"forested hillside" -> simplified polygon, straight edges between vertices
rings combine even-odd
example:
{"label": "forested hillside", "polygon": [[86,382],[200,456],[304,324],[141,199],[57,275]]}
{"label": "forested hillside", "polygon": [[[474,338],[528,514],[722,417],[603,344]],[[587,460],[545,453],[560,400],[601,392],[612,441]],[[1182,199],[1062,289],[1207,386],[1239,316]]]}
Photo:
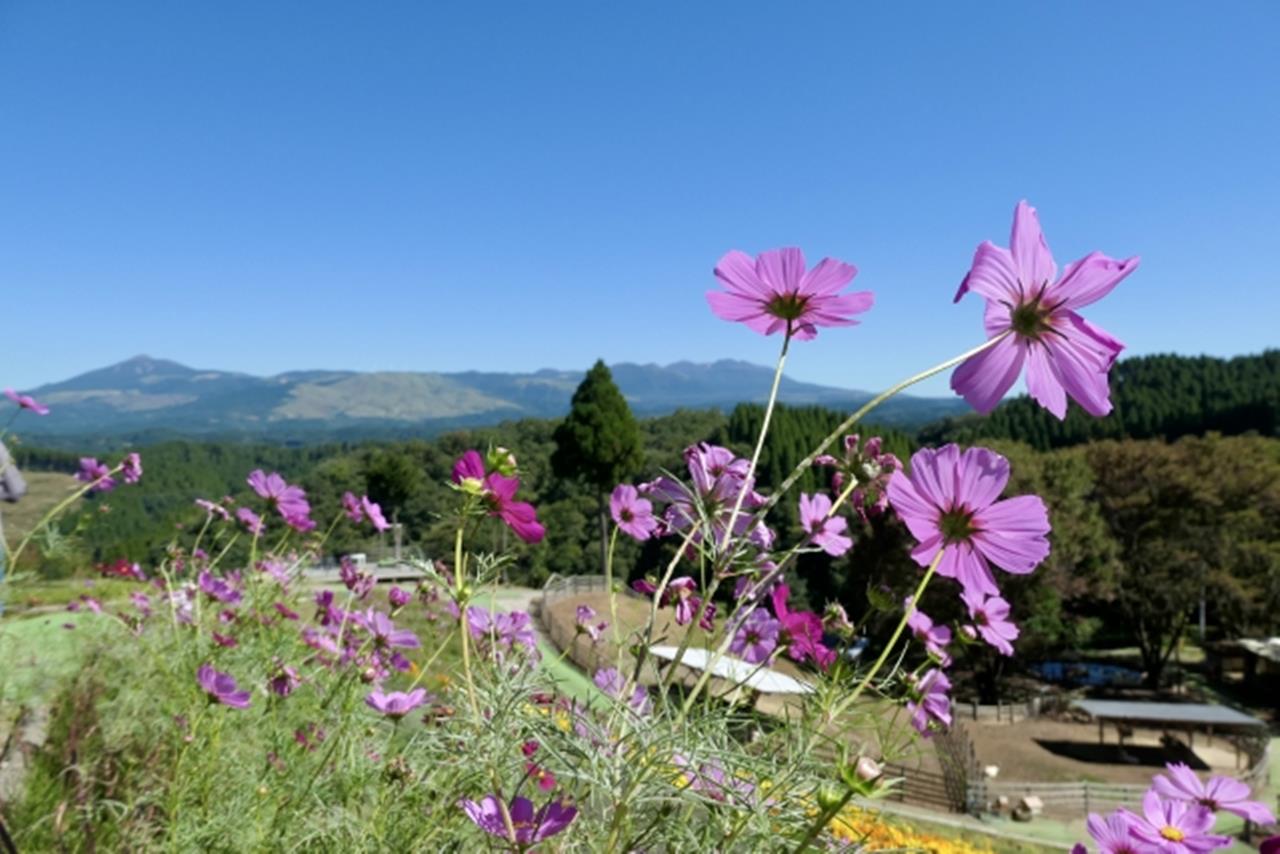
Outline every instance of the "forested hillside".
{"label": "forested hillside", "polygon": [[[1062,425],[1025,400],[1010,401],[990,416],[936,425],[918,437],[884,426],[859,425],[856,433],[883,436],[886,449],[905,462],[919,445],[954,439],[988,444],[1012,459],[1014,474],[1007,494],[1038,493],[1050,507],[1053,552],[1033,576],[1003,579],[1003,590],[1023,619],[1022,647],[1037,655],[1082,646],[1101,632],[1141,646],[1149,668],[1158,671],[1204,594],[1211,632],[1276,633],[1280,626],[1280,441],[1274,438],[1280,350],[1234,360],[1146,357],[1123,362],[1112,377],[1117,413],[1100,421],[1070,416]],[[537,586],[551,574],[597,573],[600,559],[595,488],[551,472],[557,420],[525,419],[490,428],[454,431],[432,439],[287,448],[274,445],[170,442],[143,449],[146,474],[140,484],[86,499],[62,526],[57,559],[38,562],[33,552],[23,559],[44,574],[91,572],[92,564],[124,558],[153,565],[205,519],[194,498],[247,497],[246,474],[255,467],[278,471],[306,488],[322,531],[339,513],[342,492],[367,493],[401,524],[410,551],[432,559],[451,554],[449,473],[454,460],[469,447],[505,446],[518,456],[523,495],[536,506],[547,537],[535,546],[512,541],[496,523],[480,534],[516,549],[506,573],[512,582]],[[806,553],[789,576],[797,598],[817,608],[836,600],[854,610],[876,599],[898,602],[918,570],[907,556],[909,537],[889,515],[849,521],[856,547],[842,558]],[[637,480],[686,471],[681,451],[695,441],[712,441],[749,456],[763,415],[761,406],[743,404],[728,413],[688,410],[640,421],[645,460]],[[769,492],[845,415],[819,407],[779,407],[759,463],[759,488]],[[633,576],[654,572],[670,559],[672,543],[664,539],[638,544],[624,537],[618,544],[617,571]],[[797,493],[829,488],[830,470],[813,469],[769,517],[785,544],[798,538]],[[19,447],[16,458],[27,469],[73,471],[77,454]],[[329,555],[372,549],[377,542],[342,525],[325,547]],[[931,590],[930,614],[960,617],[954,597]]]}
{"label": "forested hillside", "polygon": [[1038,449],[1068,446],[1099,439],[1146,438],[1172,439],[1214,431],[1229,435],[1251,432],[1275,437],[1280,429],[1280,350],[1269,350],[1259,354],[1228,359],[1166,355],[1135,357],[1120,361],[1111,373],[1113,412],[1105,418],[1092,418],[1072,403],[1065,421],[1059,421],[1026,396],[1005,402],[988,416],[971,415],[946,419],[922,429],[919,438],[926,445],[951,441],[969,443],[982,438],[1006,438],[1025,442]]}

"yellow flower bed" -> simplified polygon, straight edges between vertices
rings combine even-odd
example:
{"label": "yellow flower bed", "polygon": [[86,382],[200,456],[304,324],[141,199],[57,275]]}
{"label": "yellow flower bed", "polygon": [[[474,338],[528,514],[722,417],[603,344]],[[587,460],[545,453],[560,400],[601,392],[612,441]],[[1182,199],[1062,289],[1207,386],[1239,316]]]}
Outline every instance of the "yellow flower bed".
{"label": "yellow flower bed", "polygon": [[846,807],[828,823],[828,828],[834,836],[842,841],[861,844],[864,850],[872,851],[891,850],[904,850],[926,851],[932,854],[991,854],[992,848],[919,831],[888,821],[876,812],[850,807]]}

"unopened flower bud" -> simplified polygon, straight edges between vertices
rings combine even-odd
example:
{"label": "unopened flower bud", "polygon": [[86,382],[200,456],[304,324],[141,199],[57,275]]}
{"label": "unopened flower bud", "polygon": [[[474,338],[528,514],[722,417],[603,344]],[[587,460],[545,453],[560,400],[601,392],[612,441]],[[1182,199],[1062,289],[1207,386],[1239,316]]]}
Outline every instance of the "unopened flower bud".
{"label": "unopened flower bud", "polygon": [[487,456],[486,464],[489,469],[508,477],[516,475],[518,470],[516,458],[509,450],[500,446],[489,449]]}
{"label": "unopened flower bud", "polygon": [[855,768],[855,773],[858,778],[865,782],[872,782],[881,776],[883,772],[881,765],[874,760],[865,756],[858,758]]}

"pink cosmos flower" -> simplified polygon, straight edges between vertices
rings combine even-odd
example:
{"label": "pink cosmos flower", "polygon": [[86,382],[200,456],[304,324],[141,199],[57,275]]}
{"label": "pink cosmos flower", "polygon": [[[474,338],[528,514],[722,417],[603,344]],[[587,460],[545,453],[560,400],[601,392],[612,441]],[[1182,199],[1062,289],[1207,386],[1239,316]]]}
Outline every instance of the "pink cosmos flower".
{"label": "pink cosmos flower", "polygon": [[[683,531],[692,526],[702,529],[706,526],[705,520],[711,520],[708,532],[716,548],[722,542],[739,493],[743,494],[741,510],[734,520],[734,534],[745,537],[759,549],[768,549],[773,545],[774,533],[762,523],[752,524],[751,512],[764,504],[765,498],[754,490],[754,478],[747,478],[749,461],[735,456],[729,449],[701,442],[685,449],[684,455],[693,489],[672,478],[662,477],[640,486],[638,492],[651,498],[668,503],[662,521],[664,531]],[[703,533],[700,529],[692,541],[704,542]]]}
{"label": "pink cosmos flower", "polygon": [[427,698],[427,691],[420,687],[407,693],[403,692],[383,692],[376,690],[367,695],[366,704],[371,708],[397,721],[423,704]]}
{"label": "pink cosmos flower", "polygon": [[366,495],[361,497],[361,505],[364,515],[376,531],[380,532],[388,530],[391,526],[386,520],[379,504],[372,501]]}
{"label": "pink cosmos flower", "polygon": [[1117,810],[1104,819],[1096,814],[1090,812],[1085,827],[1098,846],[1099,854],[1143,854],[1140,850],[1141,846],[1132,835],[1132,825],[1131,814],[1124,810]]}
{"label": "pink cosmos flower", "polygon": [[226,522],[231,519],[230,515],[226,509],[220,504],[204,499],[195,499],[196,505],[205,510],[206,514],[211,517],[217,516]]}
{"label": "pink cosmos flower", "polygon": [[989,339],[1011,331],[1001,342],[964,362],[953,374],[950,386],[981,413],[992,411],[1026,366],[1026,387],[1033,398],[1059,419],[1065,418],[1068,394],[1092,415],[1103,416],[1110,412],[1108,373],[1124,346],[1105,332],[1084,320],[1076,311],[1102,298],[1139,265],[1137,256],[1119,262],[1095,251],[1067,267],[1060,278],[1039,224],[1035,209],[1022,200],[1015,209],[1009,249],[999,248],[987,241],[978,246],[971,269],[959,287],[956,300],[972,289],[986,300],[984,324]]}
{"label": "pink cosmos flower", "polygon": [[653,515],[651,502],[640,497],[636,487],[628,484],[619,484],[612,492],[610,500],[610,509],[613,520],[624,533],[639,541],[644,541],[650,538],[658,528],[658,521]]}
{"label": "pink cosmos flower", "polygon": [[726,291],[711,290],[705,294],[712,311],[724,320],[744,323],[753,330],[765,335],[783,332],[799,340],[809,340],[816,336],[818,326],[850,326],[858,323],[852,316],[871,309],[874,295],[867,291],[839,294],[858,272],[854,266],[832,258],[825,258],[807,272],[804,255],[798,247],[764,251],[755,259],[737,250],[727,252],[715,267],[714,274],[727,287]]}
{"label": "pink cosmos flower", "polygon": [[121,465],[121,472],[122,478],[126,484],[135,484],[140,481],[143,471],[140,455],[135,452],[127,454]]}
{"label": "pink cosmos flower", "polygon": [[950,701],[947,693],[952,687],[943,670],[932,668],[916,681],[912,689],[911,699],[907,703],[906,707],[911,716],[911,724],[923,737],[929,737],[934,729],[950,727],[952,721]]}
{"label": "pink cosmos flower", "polygon": [[1143,800],[1143,816],[1130,815],[1132,836],[1149,850],[1166,854],[1203,854],[1216,848],[1229,846],[1232,841],[1229,837],[1207,833],[1214,825],[1214,813],[1206,807],[1180,800],[1162,800],[1154,788],[1147,791]]}
{"label": "pink cosmos flower", "polygon": [[238,604],[242,599],[240,592],[230,585],[224,579],[213,576],[208,570],[202,570],[198,577],[198,586],[208,596],[220,602],[228,604]]}
{"label": "pink cosmos flower", "polygon": [[1250,789],[1245,783],[1226,776],[1212,776],[1207,783],[1201,781],[1186,763],[1169,763],[1167,767],[1168,776],[1160,775],[1153,776],[1153,789],[1164,798],[1197,804],[1213,811],[1226,811],[1260,825],[1267,825],[1275,822],[1275,817],[1265,805],[1258,801],[1250,800]]}
{"label": "pink cosmos flower", "polygon": [[[603,693],[617,700],[622,700],[626,685],[626,678],[615,668],[606,668],[597,671],[593,677],[593,682]],[[626,701],[628,706],[638,715],[648,715],[652,709],[652,703],[647,691],[642,685],[635,685],[630,696]]]}
{"label": "pink cosmos flower", "polygon": [[603,632],[609,625],[607,621],[602,621],[597,624],[592,624],[598,613],[588,605],[578,605],[576,609],[575,624],[577,634],[586,634],[593,643],[599,642]]}
{"label": "pink cosmos flower", "polygon": [[458,804],[477,827],[492,835],[518,845],[521,850],[563,831],[576,818],[577,808],[553,800],[536,811],[532,802],[524,797],[515,797],[510,803],[507,810],[515,834],[512,839],[498,799],[493,795],[486,795],[479,803],[466,799],[459,800]]}
{"label": "pink cosmos flower", "polygon": [[245,506],[237,509],[235,516],[246,528],[252,535],[257,536],[261,534],[264,528],[262,518]]}
{"label": "pink cosmos flower", "polygon": [[372,636],[375,648],[389,648],[394,647],[416,649],[420,647],[420,642],[415,633],[407,629],[396,629],[390,618],[385,614],[374,609],[368,609],[363,615],[359,615],[357,620]]}
{"label": "pink cosmos flower", "polygon": [[393,610],[400,610],[412,601],[412,594],[398,587],[393,585],[388,592],[388,603]]}
{"label": "pink cosmos flower", "polygon": [[[946,649],[952,639],[951,629],[945,625],[935,625],[932,619],[920,609],[914,609],[907,618],[907,626],[918,640],[924,644],[928,653],[939,661],[943,668],[950,666],[952,660]],[[911,596],[904,601],[904,607],[911,608]]]}
{"label": "pink cosmos flower", "polygon": [[1005,656],[1013,656],[1012,641],[1018,637],[1020,632],[1017,626],[1009,620],[1010,604],[1000,596],[987,596],[970,588],[962,591],[962,599],[968,608],[971,618],[976,625],[976,631],[988,644],[994,647]]}
{"label": "pink cosmos flower", "polygon": [[117,483],[111,476],[111,469],[105,464],[92,457],[80,458],[80,467],[75,477],[79,481],[83,483],[92,484],[91,492],[107,492],[113,490]]}
{"label": "pink cosmos flower", "polygon": [[800,523],[812,542],[833,557],[839,557],[848,551],[853,545],[853,540],[844,533],[847,529],[847,521],[841,516],[837,515],[828,517],[832,507],[832,500],[824,494],[819,493],[812,496],[802,493],[799,500]]}
{"label": "pink cosmos flower", "polygon": [[4,389],[5,396],[22,409],[30,411],[39,416],[43,416],[49,413],[49,408],[39,403],[31,396],[19,394],[12,389]]}
{"label": "pink cosmos flower", "polygon": [[249,691],[239,690],[235,680],[232,676],[216,671],[209,663],[199,666],[197,673],[197,679],[198,683],[208,696],[211,702],[216,702],[233,708],[244,709],[250,705],[251,695]]}
{"label": "pink cosmos flower", "polygon": [[343,510],[350,520],[357,524],[361,523],[364,519],[363,509],[360,501],[352,492],[348,491],[342,495],[341,502]]}
{"label": "pink cosmos flower", "polygon": [[767,661],[777,647],[781,627],[781,623],[769,615],[765,608],[755,608],[743,622],[730,645],[730,651],[750,663],[757,664]]}
{"label": "pink cosmos flower", "polygon": [[310,506],[303,489],[297,486],[289,485],[279,473],[266,474],[260,469],[250,473],[246,481],[256,494],[277,510],[286,521],[292,519],[299,520],[310,516]]}
{"label": "pink cosmos flower", "polygon": [[532,626],[532,621],[528,613],[522,611],[496,612],[475,606],[467,608],[467,623],[470,634],[478,640],[492,640],[499,648],[511,648],[518,644],[531,653],[537,655],[537,639]]}
{"label": "pink cosmos flower", "polygon": [[1030,495],[998,500],[1009,478],[1009,462],[999,454],[983,448],[971,448],[962,452],[953,443],[937,450],[923,449],[913,455],[911,475],[895,471],[889,483],[889,501],[920,544],[910,554],[920,566],[928,566],[941,549],[942,555],[937,574],[959,580],[966,589],[994,595],[999,594],[988,561],[1013,574],[1029,574],[1050,552],[1046,536],[1050,529],[1046,505],[1038,496]]}

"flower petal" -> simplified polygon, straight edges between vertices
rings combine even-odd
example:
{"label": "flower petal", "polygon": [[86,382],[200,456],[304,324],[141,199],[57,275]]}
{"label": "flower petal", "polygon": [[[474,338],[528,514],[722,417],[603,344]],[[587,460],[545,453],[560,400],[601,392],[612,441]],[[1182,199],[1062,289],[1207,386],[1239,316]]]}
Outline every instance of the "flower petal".
{"label": "flower petal", "polygon": [[1049,554],[1049,544],[1046,536],[1050,530],[1047,509],[1042,499],[1034,495],[1024,495],[999,501],[975,514],[974,523],[981,530],[972,537],[975,545],[984,556],[1006,571],[1016,574],[1029,574]]}
{"label": "flower petal", "polygon": [[801,294],[818,295],[833,295],[850,282],[857,275],[857,268],[853,265],[829,257],[823,259],[802,277],[799,287]]}
{"label": "flower petal", "polygon": [[1026,346],[1010,335],[988,349],[968,359],[956,369],[951,378],[951,388],[960,395],[977,411],[984,414],[993,410],[1016,381],[1022,369]]}
{"label": "flower petal", "polygon": [[1034,343],[1027,347],[1026,385],[1029,393],[1044,408],[1060,420],[1065,418],[1067,404],[1066,391],[1051,359],[1048,347],[1044,344]]}
{"label": "flower petal", "polygon": [[758,257],[756,263],[757,276],[770,294],[784,294],[798,291],[805,274],[806,262],[802,251],[794,246],[762,252]]}
{"label": "flower petal", "polygon": [[1023,199],[1015,208],[1010,244],[1010,251],[1024,291],[1028,295],[1035,293],[1055,282],[1057,272],[1055,263],[1040,226],[1036,210]]}
{"label": "flower petal", "polygon": [[989,300],[1003,301],[1013,304],[1019,301],[1020,293],[1018,273],[1012,256],[1008,250],[996,246],[989,241],[985,241],[976,248],[970,270],[959,287],[954,300],[958,302],[970,289]]}
{"label": "flower petal", "polygon": [[714,270],[714,275],[728,286],[729,290],[745,296],[758,296],[767,300],[771,295],[770,290],[759,278],[756,272],[756,261],[747,254],[737,250],[732,250],[724,255],[717,264]]}
{"label": "flower petal", "polygon": [[1010,467],[1006,458],[986,448],[974,447],[964,451],[956,468],[955,496],[957,503],[973,511],[988,507],[998,499],[1009,479]]}
{"label": "flower petal", "polygon": [[1067,266],[1062,277],[1048,292],[1049,299],[1054,303],[1070,309],[1077,309],[1095,302],[1105,296],[1121,281],[1138,267],[1141,258],[1135,256],[1121,261],[1109,257],[1099,252],[1094,252]]}

